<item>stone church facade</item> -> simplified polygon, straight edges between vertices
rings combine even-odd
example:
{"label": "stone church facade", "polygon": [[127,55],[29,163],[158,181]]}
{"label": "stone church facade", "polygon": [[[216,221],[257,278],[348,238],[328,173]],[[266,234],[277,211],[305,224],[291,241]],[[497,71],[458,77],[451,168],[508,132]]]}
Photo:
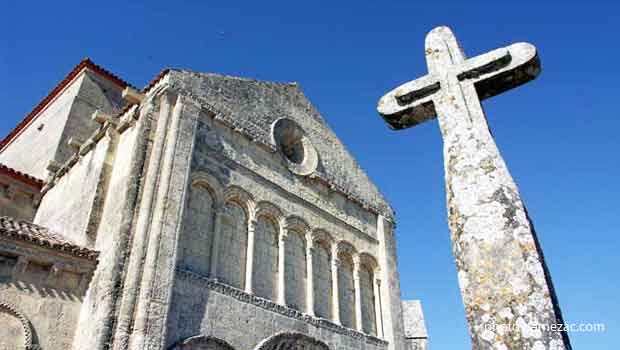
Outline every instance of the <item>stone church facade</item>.
{"label": "stone church facade", "polygon": [[391,207],[295,83],[270,82],[166,68],[140,91],[87,59],[74,68],[0,143],[0,334],[0,349],[197,349],[239,350],[262,349],[401,350],[426,349],[426,334],[419,301],[401,301],[395,246],[395,218]]}

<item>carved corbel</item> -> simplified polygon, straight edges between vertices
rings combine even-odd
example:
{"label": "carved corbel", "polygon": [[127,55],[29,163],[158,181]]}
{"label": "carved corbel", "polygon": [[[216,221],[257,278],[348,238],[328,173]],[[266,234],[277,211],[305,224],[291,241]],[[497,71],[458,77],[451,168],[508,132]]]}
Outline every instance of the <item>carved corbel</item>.
{"label": "carved corbel", "polygon": [[16,263],[13,268],[13,276],[14,278],[19,277],[19,275],[23,274],[26,272],[29,262],[29,260],[24,256],[19,256]]}
{"label": "carved corbel", "polygon": [[50,161],[46,167],[47,172],[48,170],[48,175],[46,181],[47,183],[51,183],[56,175],[56,173],[60,170],[61,166],[58,162],[54,161]]}
{"label": "carved corbel", "polygon": [[134,105],[125,113],[121,117],[117,129],[119,133],[133,126],[136,122],[139,116],[138,109],[138,105]]}
{"label": "carved corbel", "polygon": [[84,142],[76,137],[72,137],[68,140],[67,144],[74,149],[77,150],[82,146],[83,143]]}
{"label": "carved corbel", "polygon": [[50,273],[47,280],[47,283],[54,285],[58,283],[61,279],[64,268],[63,269],[63,264],[59,263],[56,263],[51,266]]}
{"label": "carved corbel", "polygon": [[96,122],[103,125],[107,122],[116,125],[117,121],[117,119],[113,116],[105,113],[99,110],[97,110],[92,114],[91,119]]}

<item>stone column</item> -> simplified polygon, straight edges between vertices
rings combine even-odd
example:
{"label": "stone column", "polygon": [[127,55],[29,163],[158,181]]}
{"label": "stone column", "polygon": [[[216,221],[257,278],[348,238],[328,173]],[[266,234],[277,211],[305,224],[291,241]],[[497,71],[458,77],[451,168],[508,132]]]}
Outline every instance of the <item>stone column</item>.
{"label": "stone column", "polygon": [[313,268],[313,254],[314,250],[312,238],[308,235],[307,242],[306,257],[307,269],[307,273],[306,286],[307,304],[307,308],[306,313],[309,315],[314,316],[314,291]]}
{"label": "stone column", "polygon": [[278,298],[277,303],[281,305],[286,306],[285,290],[285,249],[286,239],[288,235],[288,232],[286,228],[281,228],[279,237],[278,252]]}
{"label": "stone column", "polygon": [[375,307],[376,329],[376,333],[377,337],[382,338],[384,337],[383,330],[382,314],[381,295],[380,291],[381,281],[379,278],[374,278],[373,285],[373,291]]}
{"label": "stone column", "polygon": [[[183,106],[182,97],[178,96],[176,100],[165,132],[166,136],[163,148],[157,186],[153,189],[154,200],[150,220],[151,225],[148,231],[148,239],[145,243],[147,248],[144,259],[141,263],[144,269],[142,274],[135,312],[135,321],[129,349],[144,349],[146,343],[155,339],[148,339],[147,335],[151,329],[150,322],[155,320],[151,306],[159,305],[157,310],[163,314],[166,307],[161,299],[164,294],[153,297],[153,290],[163,291],[163,288],[157,288],[162,281],[158,279],[161,275],[157,274],[163,232],[169,228],[166,213],[172,207],[170,187],[178,174],[174,174],[173,168],[177,151]],[[166,330],[162,328],[162,332],[157,336],[162,337]],[[164,319],[160,316],[159,320]]]}
{"label": "stone column", "polygon": [[[137,217],[135,226],[120,231],[120,237],[127,236],[129,247],[124,261],[125,271],[122,294],[116,310],[116,329],[112,350],[127,349],[133,320],[135,306],[139,289],[139,284],[146,248],[146,244],[156,185],[157,175],[160,170],[160,166],[170,108],[171,98],[165,94],[163,96],[153,97],[139,106],[139,117],[136,125],[137,131],[137,140],[132,159],[132,170],[127,173],[131,177],[142,177],[141,186],[131,186],[128,190],[123,212],[132,214],[123,215],[129,223]],[[90,338],[89,333],[82,328],[91,326],[88,317],[80,317],[79,324],[74,341],[74,348],[88,346],[95,348],[101,345],[89,341],[85,344],[82,340]],[[156,128],[151,141],[151,156],[148,156],[147,143],[151,123]],[[81,283],[85,284],[87,290],[92,277],[84,275]],[[88,307],[91,301],[85,300],[82,307]],[[137,194],[139,190],[143,191],[141,197]],[[134,213],[136,205],[139,209]],[[53,169],[56,164],[50,164]],[[159,104],[155,103],[159,99]]]}
{"label": "stone column", "polygon": [[337,256],[337,250],[334,244],[334,248],[332,249],[331,260],[332,286],[332,318],[333,322],[337,324],[341,324],[340,320],[339,293],[338,271],[340,266],[340,262]]}
{"label": "stone column", "polygon": [[255,231],[256,224],[256,220],[252,218],[248,222],[248,239],[246,259],[246,268],[245,285],[245,289],[246,293],[253,294],[253,288],[252,284],[253,282],[253,271],[254,253]]}
{"label": "stone column", "polygon": [[210,277],[217,280],[217,272],[219,253],[219,245],[221,233],[221,223],[223,212],[223,205],[219,205],[214,208],[215,214],[215,220],[213,232],[214,236],[211,256],[210,267]]}
{"label": "stone column", "polygon": [[358,255],[353,257],[353,276],[354,282],[355,304],[355,325],[357,330],[361,332],[363,331],[362,318],[361,288],[360,285],[360,260]]}

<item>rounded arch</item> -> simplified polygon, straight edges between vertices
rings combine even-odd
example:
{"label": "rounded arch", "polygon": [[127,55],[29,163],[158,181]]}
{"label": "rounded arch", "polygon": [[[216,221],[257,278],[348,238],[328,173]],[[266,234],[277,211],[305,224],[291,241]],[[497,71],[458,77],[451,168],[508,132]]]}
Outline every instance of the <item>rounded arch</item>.
{"label": "rounded arch", "polygon": [[24,335],[23,348],[27,350],[33,349],[33,331],[30,323],[26,317],[20,312],[16,306],[10,303],[0,301],[0,312],[5,313],[14,317],[21,325]]}
{"label": "rounded arch", "polygon": [[266,201],[262,201],[257,204],[255,216],[254,251],[252,258],[255,267],[252,272],[252,279],[253,293],[258,296],[267,299],[275,301],[277,297],[278,272],[279,239],[282,217],[282,212],[274,205]]}
{"label": "rounded arch", "polygon": [[253,220],[252,216],[255,211],[254,201],[251,195],[239,187],[235,186],[230,186],[224,194],[224,202],[222,208],[220,217],[218,255],[216,278],[220,279],[222,282],[241,289],[246,285],[246,277],[248,234],[249,223]]}
{"label": "rounded arch", "polygon": [[281,210],[275,205],[269,202],[265,201],[261,201],[256,204],[254,218],[257,219],[260,217],[264,217],[272,221],[275,226],[279,228],[284,224],[284,216]]}
{"label": "rounded arch", "polygon": [[328,319],[333,318],[332,310],[333,294],[332,290],[333,286],[332,273],[332,248],[334,244],[332,236],[326,231],[321,229],[317,229],[312,231],[313,248],[313,277],[314,303],[314,311],[316,316]]}
{"label": "rounded arch", "polygon": [[236,350],[235,348],[225,341],[211,336],[198,335],[180,341],[174,344],[169,350]]}
{"label": "rounded arch", "polygon": [[307,250],[308,246],[307,241],[309,232],[309,225],[302,219],[295,216],[286,217],[285,226],[285,238],[286,236],[284,251],[284,268],[283,272],[286,280],[286,287],[284,293],[287,306],[302,312],[306,310],[307,294]]}
{"label": "rounded arch", "polygon": [[290,216],[285,219],[285,227],[287,230],[291,230],[298,231],[305,240],[306,233],[310,232],[310,227],[306,221],[300,217],[296,216]]}
{"label": "rounded arch", "polygon": [[282,349],[293,350],[330,350],[329,346],[325,343],[317,339],[301,333],[293,332],[283,332],[274,335],[260,342],[253,350],[278,350]]}
{"label": "rounded arch", "polygon": [[336,250],[338,255],[343,254],[349,255],[353,260],[358,254],[356,248],[349,242],[345,240],[340,240],[336,245]]}
{"label": "rounded arch", "polygon": [[221,203],[223,199],[224,195],[224,187],[218,179],[214,176],[207,172],[199,171],[192,174],[191,181],[191,186],[203,186],[208,190],[215,200],[215,203]]}
{"label": "rounded arch", "polygon": [[367,252],[363,252],[359,254],[359,260],[360,264],[358,273],[360,286],[361,318],[361,323],[363,332],[370,334],[376,335],[379,322],[377,320],[379,305],[378,295],[375,295],[375,282],[379,269],[377,261],[372,255]]}
{"label": "rounded arch", "polygon": [[312,243],[314,244],[318,244],[322,245],[330,251],[331,251],[331,248],[334,243],[334,241],[333,237],[330,233],[323,229],[314,229],[312,232]]}
{"label": "rounded arch", "polygon": [[236,186],[229,186],[224,193],[224,203],[233,202],[239,205],[245,211],[248,218],[252,218],[252,215],[254,215],[256,206],[252,195],[240,187]]}
{"label": "rounded arch", "polygon": [[221,206],[223,195],[223,188],[218,180],[207,172],[202,171],[191,174],[190,186],[185,197],[183,212],[181,231],[178,241],[178,248],[177,263],[180,268],[193,271],[204,276],[210,276],[211,270],[215,227],[216,213]]}
{"label": "rounded arch", "polygon": [[357,252],[353,245],[346,241],[339,241],[336,247],[337,261],[339,261],[338,270],[338,287],[340,320],[343,326],[350,328],[355,328],[357,323],[357,316],[355,307],[356,303],[355,287],[355,283],[354,279],[356,262],[358,258]]}
{"label": "rounded arch", "polygon": [[379,266],[376,258],[369,253],[367,252],[360,252],[359,255],[360,264],[365,267],[369,269],[369,271],[370,271],[376,274],[379,270]]}

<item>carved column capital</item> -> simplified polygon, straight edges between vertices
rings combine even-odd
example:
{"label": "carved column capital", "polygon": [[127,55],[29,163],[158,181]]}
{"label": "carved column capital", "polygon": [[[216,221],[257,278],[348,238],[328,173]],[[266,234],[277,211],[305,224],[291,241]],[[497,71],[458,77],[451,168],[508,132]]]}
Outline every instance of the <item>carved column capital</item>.
{"label": "carved column capital", "polygon": [[333,269],[337,269],[341,267],[342,265],[342,263],[340,259],[336,258],[332,258],[331,265]]}
{"label": "carved column capital", "polygon": [[333,259],[338,259],[338,252],[339,254],[338,244],[334,242],[331,246],[331,254]]}
{"label": "carved column capital", "polygon": [[253,218],[248,221],[248,230],[254,232],[256,228],[257,222],[258,221],[254,218]]}
{"label": "carved column capital", "polygon": [[286,227],[284,227],[280,229],[279,240],[282,241],[286,241],[288,239],[289,231]]}

